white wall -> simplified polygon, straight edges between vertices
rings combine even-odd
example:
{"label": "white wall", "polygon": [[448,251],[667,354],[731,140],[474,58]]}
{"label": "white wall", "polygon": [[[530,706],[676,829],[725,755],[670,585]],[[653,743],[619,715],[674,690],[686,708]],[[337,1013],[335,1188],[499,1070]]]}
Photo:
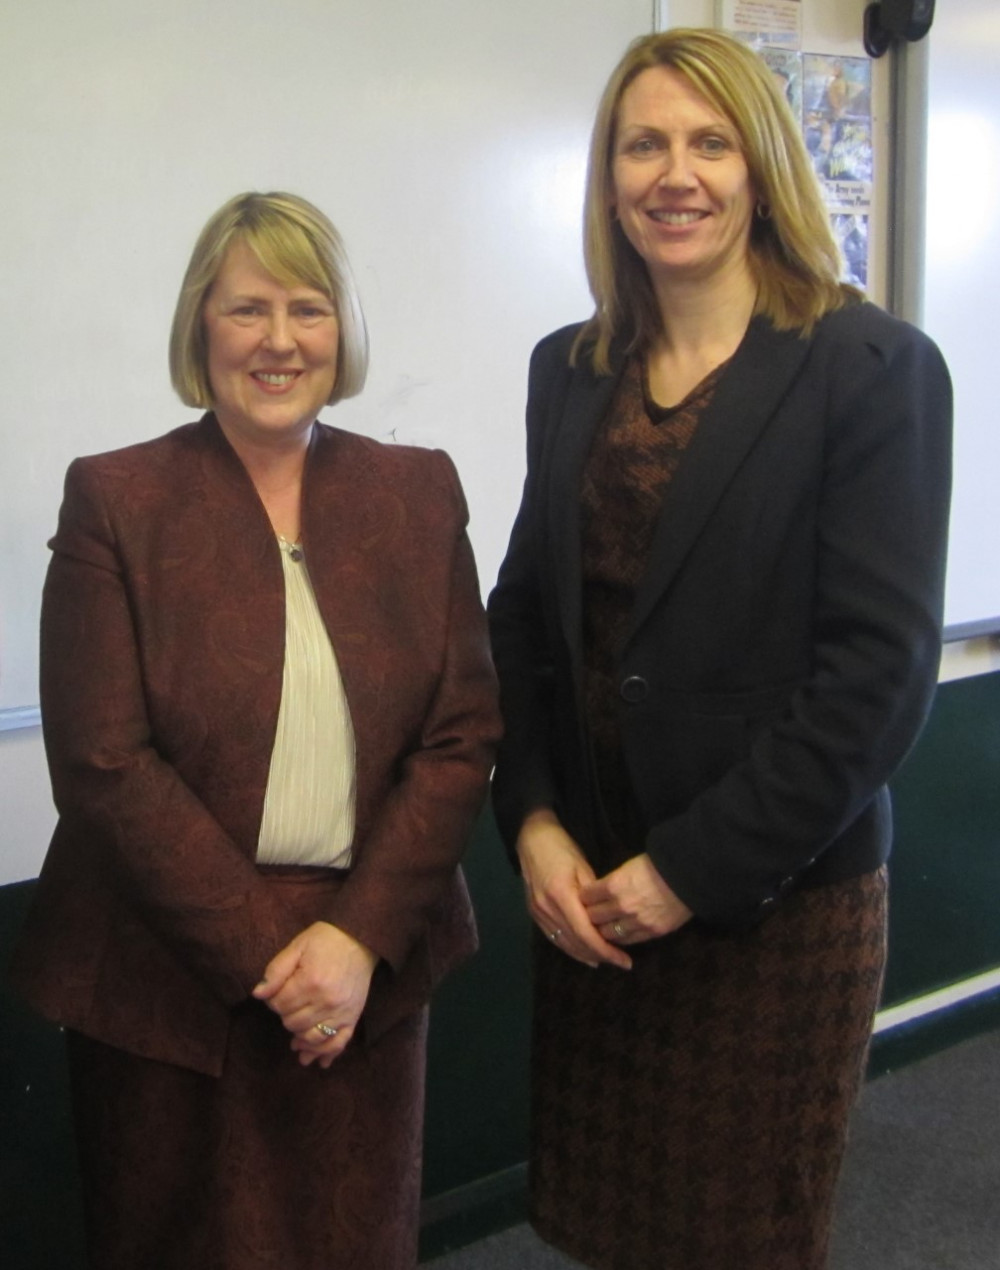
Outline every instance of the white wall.
{"label": "white wall", "polygon": [[938,6],[928,45],[927,72],[928,138],[923,326],[940,345],[951,369],[955,391],[955,476],[946,604],[947,620],[955,624],[1000,617],[1000,521],[997,485],[1000,474],[1000,429],[997,425],[997,292],[1000,281],[1000,109],[1000,7],[995,0],[955,0]]}
{"label": "white wall", "polygon": [[191,416],[171,395],[165,369],[166,337],[180,276],[199,227],[224,199],[246,188],[289,188],[317,202],[341,228],[356,268],[373,336],[373,371],[364,397],[336,408],[336,422],[378,437],[445,446],[457,461],[475,515],[472,533],[485,581],[492,578],[502,554],[519,480],[524,372],[529,349],[546,329],[585,315],[589,304],[577,247],[585,146],[594,100],[610,65],[631,37],[651,28],[650,0],[504,0],[502,6],[458,0],[174,0],[170,2],[49,0],[0,8],[0,165],[9,197],[0,204],[0,268],[5,296],[0,366],[0,709],[35,702],[37,597],[65,468],[71,457],[159,434]]}
{"label": "white wall", "polygon": [[39,727],[0,733],[0,885],[37,875],[54,824],[54,819]]}
{"label": "white wall", "polygon": [[[0,204],[0,272],[6,288],[0,338],[0,708],[33,703],[37,593],[66,463],[75,455],[157,434],[190,416],[170,397],[165,370],[166,333],[180,275],[197,228],[222,200],[240,189],[285,186],[315,199],[345,231],[373,332],[373,372],[366,394],[330,417],[372,435],[446,445],[458,462],[473,513],[472,534],[485,587],[491,583],[504,547],[521,479],[523,382],[529,348],[544,331],[588,311],[577,232],[585,148],[594,102],[611,65],[630,38],[652,26],[713,23],[714,0],[397,0],[181,0],[156,6],[131,0],[49,0],[0,9],[0,161],[9,197]],[[38,728],[0,733],[0,884],[36,874],[53,820]],[[803,0],[807,48],[858,57],[864,0]],[[981,641],[948,651],[947,678],[997,668],[996,647]],[[888,58],[873,80],[877,162],[887,163]],[[875,208],[874,298],[884,299],[886,196],[880,183]]]}
{"label": "white wall", "polygon": [[[485,587],[491,584],[505,546],[523,475],[523,396],[528,355],[534,342],[554,326],[586,316],[590,307],[580,259],[579,230],[586,143],[596,98],[612,64],[631,38],[652,28],[652,0],[380,0],[90,0],[44,0],[43,4],[0,6],[0,162],[7,197],[0,202],[0,276],[5,280],[0,345],[0,709],[34,704],[38,596],[65,468],[73,456],[154,436],[192,417],[169,392],[165,361],[167,331],[182,271],[199,226],[224,199],[244,189],[288,188],[309,197],[330,214],[346,237],[372,331],[373,371],[364,396],[327,413],[331,420],[374,436],[447,447],[458,464],[472,512],[471,532]],[[0,734],[0,883],[36,874],[53,823],[38,728]]]}

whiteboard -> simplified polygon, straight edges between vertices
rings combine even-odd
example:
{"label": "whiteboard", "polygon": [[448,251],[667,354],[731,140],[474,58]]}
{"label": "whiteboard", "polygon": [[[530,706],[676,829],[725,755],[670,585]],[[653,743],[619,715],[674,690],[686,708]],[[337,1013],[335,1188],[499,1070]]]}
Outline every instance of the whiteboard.
{"label": "whiteboard", "polygon": [[946,623],[961,635],[1000,630],[1000,428],[997,385],[1000,265],[1000,88],[1000,11],[995,0],[961,0],[961,4],[938,4],[927,44],[927,136],[923,326],[941,347],[951,370],[955,394],[954,485],[946,598]]}
{"label": "whiteboard", "polygon": [[329,214],[345,237],[372,332],[372,371],[364,395],[325,412],[326,420],[381,439],[447,448],[458,465],[472,511],[471,533],[485,590],[495,577],[518,501],[523,473],[523,388],[530,348],[547,330],[590,313],[579,245],[586,145],[594,106],[608,72],[631,38],[652,28],[650,0],[381,0],[89,0],[41,0],[0,9],[0,162],[6,195],[0,202],[0,581],[0,710],[36,704],[38,599],[66,467],[72,458],[153,437],[194,417],[171,393],[166,366],[167,334],[183,269],[203,221],[229,196],[247,189],[287,189],[305,196]]}

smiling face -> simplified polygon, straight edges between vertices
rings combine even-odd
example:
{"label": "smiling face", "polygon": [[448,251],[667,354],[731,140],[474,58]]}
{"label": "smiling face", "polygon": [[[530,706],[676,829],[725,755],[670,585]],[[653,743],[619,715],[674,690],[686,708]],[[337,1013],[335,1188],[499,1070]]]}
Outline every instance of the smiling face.
{"label": "smiling face", "polygon": [[326,295],[307,285],[286,286],[267,271],[244,242],[238,240],[229,250],[204,303],[203,318],[207,347],[207,363],[215,413],[225,434],[234,444],[270,445],[305,444],[316,417],[333,392],[337,371],[339,326],[333,303]]}
{"label": "smiling face", "polygon": [[755,196],[736,129],[680,73],[660,65],[642,71],[621,95],[612,161],[614,209],[625,235],[646,264],[655,285],[678,279],[710,280],[728,272],[744,281],[750,274],[748,246]]}

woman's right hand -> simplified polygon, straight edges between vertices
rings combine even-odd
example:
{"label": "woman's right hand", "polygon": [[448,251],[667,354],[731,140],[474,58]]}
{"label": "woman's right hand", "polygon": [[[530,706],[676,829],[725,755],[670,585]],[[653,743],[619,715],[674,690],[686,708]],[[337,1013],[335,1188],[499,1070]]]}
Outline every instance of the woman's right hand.
{"label": "woman's right hand", "polygon": [[622,949],[606,941],[591,922],[580,898],[581,889],[597,879],[579,847],[563,828],[554,812],[548,809],[539,809],[526,816],[518,835],[516,848],[526,889],[529,912],[544,935],[566,954],[591,967],[604,963],[631,970],[632,960]]}
{"label": "woman's right hand", "polygon": [[368,996],[371,980],[378,958],[374,952],[332,923],[317,921],[305,929],[273,957],[265,970],[263,980],[253,989],[253,995],[281,1017],[284,1027],[294,1035],[290,1045],[304,1067],[317,1060],[324,1070],[343,1052],[352,1037]]}

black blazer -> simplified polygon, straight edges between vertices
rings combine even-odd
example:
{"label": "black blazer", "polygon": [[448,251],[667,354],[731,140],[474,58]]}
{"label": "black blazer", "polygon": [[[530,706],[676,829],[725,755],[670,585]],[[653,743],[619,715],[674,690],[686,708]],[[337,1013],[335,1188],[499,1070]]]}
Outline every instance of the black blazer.
{"label": "black blazer", "polygon": [[[852,877],[878,866],[888,855],[892,822],[885,783],[912,745],[929,709],[938,667],[950,476],[951,391],[947,370],[936,347],[919,331],[865,302],[826,316],[809,339],[753,319],[669,487],[618,665],[620,726],[628,769],[646,828],[645,848],[671,887],[698,917],[734,925],[760,918],[792,886]],[[550,805],[585,850],[593,850],[599,829],[582,716],[580,481],[593,434],[615,393],[624,361],[599,378],[584,360],[571,369],[568,354],[578,328],[571,326],[543,339],[532,356],[528,404],[528,466],[523,499],[489,610],[506,730],[492,787],[498,824],[510,849],[528,811]]]}

